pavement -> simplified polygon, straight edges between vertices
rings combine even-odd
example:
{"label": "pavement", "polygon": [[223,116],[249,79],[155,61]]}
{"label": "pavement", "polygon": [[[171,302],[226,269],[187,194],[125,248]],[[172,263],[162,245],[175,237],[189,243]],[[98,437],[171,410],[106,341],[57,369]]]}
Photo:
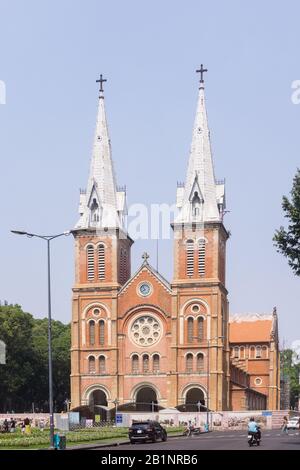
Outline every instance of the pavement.
{"label": "pavement", "polygon": [[205,433],[198,436],[184,437],[185,436],[170,437],[166,442],[148,443],[143,443],[131,444],[124,441],[118,445],[93,445],[92,449],[100,451],[102,450],[119,451],[122,453],[127,450],[133,451],[137,450],[146,451],[153,451],[158,450],[162,451],[175,450],[241,450],[257,451],[266,450],[300,450],[300,431],[290,431],[289,435],[284,435],[280,434],[280,430],[265,430],[262,434],[262,438],[260,447],[249,447],[247,443],[247,434],[245,430],[241,431],[214,431],[209,433]]}

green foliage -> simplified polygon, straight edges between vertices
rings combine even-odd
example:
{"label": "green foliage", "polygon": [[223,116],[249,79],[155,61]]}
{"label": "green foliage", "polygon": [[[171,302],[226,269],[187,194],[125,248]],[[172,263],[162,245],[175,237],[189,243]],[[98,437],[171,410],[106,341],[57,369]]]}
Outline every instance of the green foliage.
{"label": "green foliage", "polygon": [[290,404],[293,409],[296,405],[298,400],[298,396],[300,396],[299,373],[300,375],[300,364],[295,365],[292,360],[293,352],[291,349],[286,349],[281,352],[281,370],[282,376],[289,379],[290,383]]}
{"label": "green foliage", "polygon": [[[30,411],[33,403],[36,409],[48,411],[48,345],[47,341],[48,329],[48,319],[34,319],[32,315],[23,311],[19,305],[0,305],[0,338],[6,343],[7,349],[6,365],[0,365],[0,411],[14,410],[16,412]],[[64,408],[64,400],[70,396],[69,382],[70,370],[70,325],[65,325],[58,321],[52,321],[53,376],[54,384],[54,402],[58,411]]]}
{"label": "green foliage", "polygon": [[278,252],[282,253],[288,259],[288,263],[296,275],[300,276],[300,170],[298,169],[293,181],[293,186],[291,192],[291,201],[284,195],[282,202],[282,208],[284,212],[284,217],[288,219],[289,223],[286,230],[282,225],[279,230],[276,230],[273,240]]}

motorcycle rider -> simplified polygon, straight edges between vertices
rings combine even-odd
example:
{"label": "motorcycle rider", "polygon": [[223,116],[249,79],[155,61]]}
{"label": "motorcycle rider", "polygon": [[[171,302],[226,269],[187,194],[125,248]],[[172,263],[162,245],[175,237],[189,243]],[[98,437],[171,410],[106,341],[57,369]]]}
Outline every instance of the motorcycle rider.
{"label": "motorcycle rider", "polygon": [[254,418],[255,417],[251,417],[249,422],[248,425],[248,434],[252,435],[259,440],[261,439],[261,432],[259,426],[256,422]]}

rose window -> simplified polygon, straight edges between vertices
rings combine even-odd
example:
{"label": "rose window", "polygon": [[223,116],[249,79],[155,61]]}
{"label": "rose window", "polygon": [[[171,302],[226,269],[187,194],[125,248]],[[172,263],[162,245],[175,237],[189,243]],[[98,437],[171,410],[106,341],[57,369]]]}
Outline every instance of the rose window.
{"label": "rose window", "polygon": [[148,316],[142,316],[135,320],[132,325],[130,329],[130,335],[133,341],[137,344],[141,346],[149,346],[157,342],[160,338],[162,329],[160,323],[154,317]]}

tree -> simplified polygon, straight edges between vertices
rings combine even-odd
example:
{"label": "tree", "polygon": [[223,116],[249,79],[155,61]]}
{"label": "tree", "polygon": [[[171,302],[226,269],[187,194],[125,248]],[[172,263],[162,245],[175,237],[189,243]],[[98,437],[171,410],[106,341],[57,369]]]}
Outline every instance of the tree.
{"label": "tree", "polygon": [[[7,358],[6,365],[0,365],[0,411],[13,410],[17,412],[30,411],[34,402],[36,409],[48,411],[48,342],[47,338],[48,332],[48,319],[34,319],[32,315],[23,311],[19,305],[0,305],[0,339],[6,343],[7,349]],[[64,409],[64,401],[70,397],[69,379],[70,375],[70,326],[54,320],[52,324],[53,377],[55,410],[59,411]]]}
{"label": "tree", "polygon": [[290,406],[293,408],[297,406],[298,401],[300,394],[299,373],[300,375],[300,364],[293,364],[293,351],[290,349],[284,349],[281,353],[281,371],[282,377],[289,379],[290,387]]}
{"label": "tree", "polygon": [[288,259],[288,263],[296,275],[300,277],[300,170],[298,169],[293,181],[293,186],[291,192],[291,201],[284,195],[282,201],[282,208],[284,212],[284,217],[290,221],[286,230],[282,225],[279,230],[276,230],[273,240],[278,252],[282,253]]}

